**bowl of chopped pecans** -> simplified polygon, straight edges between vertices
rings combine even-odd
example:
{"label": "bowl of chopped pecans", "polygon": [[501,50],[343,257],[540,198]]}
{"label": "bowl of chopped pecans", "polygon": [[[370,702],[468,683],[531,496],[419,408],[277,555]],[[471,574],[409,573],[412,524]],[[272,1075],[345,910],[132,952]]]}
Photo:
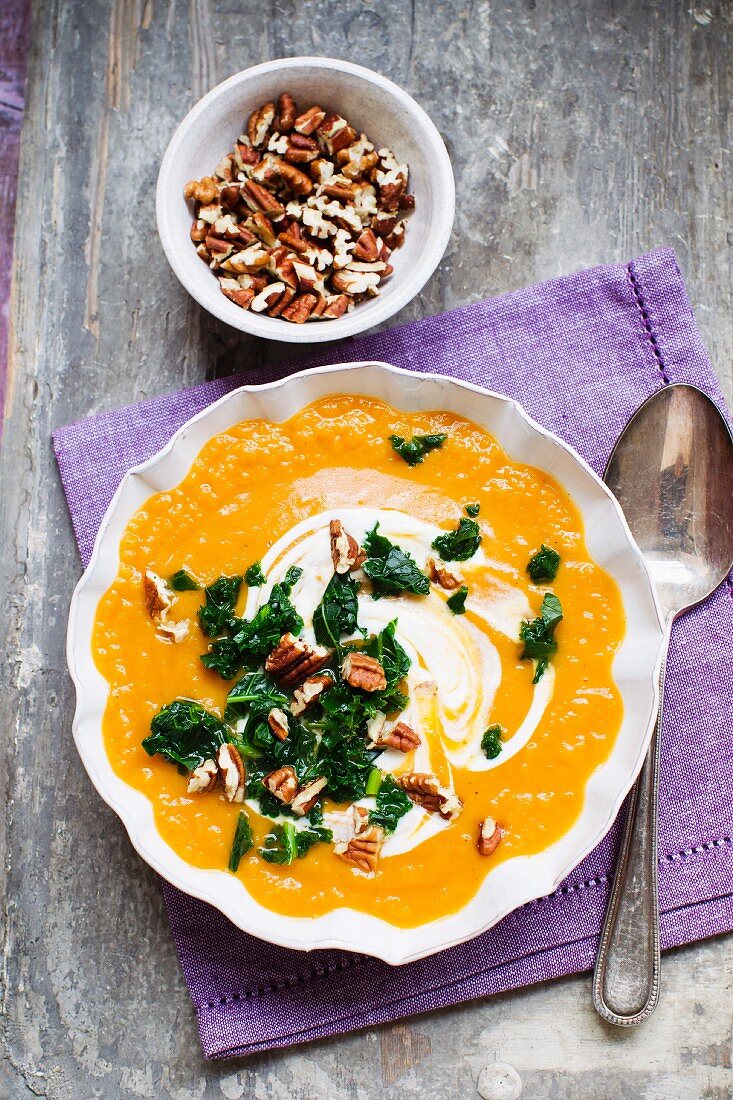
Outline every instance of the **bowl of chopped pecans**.
{"label": "bowl of chopped pecans", "polygon": [[420,106],[396,84],[361,66],[330,58],[304,57],[271,61],[240,72],[213,89],[189,112],[174,134],[163,159],[157,183],[156,211],[159,236],[174,273],[196,301],[214,316],[241,331],[273,340],[312,343],[348,337],[383,322],[407,304],[422,288],[439,263],[448,244],[454,216],[454,182],[449,157],[438,130]]}

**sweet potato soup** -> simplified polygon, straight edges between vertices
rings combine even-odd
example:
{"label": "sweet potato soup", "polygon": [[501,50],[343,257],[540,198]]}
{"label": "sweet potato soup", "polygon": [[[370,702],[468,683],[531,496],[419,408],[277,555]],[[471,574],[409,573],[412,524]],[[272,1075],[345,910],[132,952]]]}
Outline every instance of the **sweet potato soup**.
{"label": "sweet potato soup", "polygon": [[316,916],[347,905],[406,928],[455,912],[475,894],[488,872],[506,859],[541,852],[568,831],[581,811],[588,778],[609,755],[621,724],[622,706],[611,666],[626,625],[616,583],[588,556],[578,509],[549,475],[509,458],[488,433],[466,420],[446,412],[406,414],[368,397],[338,396],[317,401],[284,423],[244,421],[208,442],[178,488],[152,496],[130,522],[121,542],[119,574],[99,604],[93,640],[95,661],[111,687],[103,724],[107,753],[118,776],[150,798],[161,836],[188,863],[237,875],[257,902],[283,915]]}

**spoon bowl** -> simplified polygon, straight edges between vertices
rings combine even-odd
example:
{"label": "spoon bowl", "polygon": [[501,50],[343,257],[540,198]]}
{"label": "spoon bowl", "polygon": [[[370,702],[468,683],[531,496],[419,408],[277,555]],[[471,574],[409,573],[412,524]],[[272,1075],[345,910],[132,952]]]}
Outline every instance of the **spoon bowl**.
{"label": "spoon bowl", "polygon": [[[705,393],[689,384],[672,384],[655,393],[634,415],[617,442],[603,478],[617,498],[654,581],[666,626],[667,644],[674,619],[712,594],[733,568],[733,438],[723,414]],[[664,697],[664,662],[661,674],[659,713],[648,754],[628,801],[627,815],[613,886],[602,932],[593,985],[594,1006],[601,1016],[615,1025],[632,1026],[651,1015],[659,996],[660,956],[657,874],[658,860],[657,823],[660,738]]]}

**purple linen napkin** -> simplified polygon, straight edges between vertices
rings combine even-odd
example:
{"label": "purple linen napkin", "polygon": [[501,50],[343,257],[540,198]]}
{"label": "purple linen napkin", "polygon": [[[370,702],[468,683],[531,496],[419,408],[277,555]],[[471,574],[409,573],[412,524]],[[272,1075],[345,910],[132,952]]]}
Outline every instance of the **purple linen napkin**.
{"label": "purple linen napkin", "polygon": [[[464,378],[518,398],[533,417],[570,442],[599,473],[629,416],[646,397],[669,382],[692,381],[722,405],[715,377],[697,331],[674,253],[661,249],[627,264],[595,268],[396,329],[327,347],[296,366],[375,359]],[[471,942],[399,969],[345,952],[298,953],[261,942],[239,931],[215,910],[163,883],[173,934],[198,1017],[206,1057],[231,1057],[345,1032],[592,967],[615,855],[618,831],[617,827],[551,896],[529,903]],[[733,634],[733,584],[730,578],[711,598],[675,625],[668,666],[662,756],[659,865],[663,947],[670,947],[733,929],[733,684],[730,639]],[[228,378],[92,418],[55,432],[54,445],[83,563],[87,563],[101,518],[125,470],[159,450],[182,423],[241,382],[269,381],[297,368],[266,368],[255,378]]]}

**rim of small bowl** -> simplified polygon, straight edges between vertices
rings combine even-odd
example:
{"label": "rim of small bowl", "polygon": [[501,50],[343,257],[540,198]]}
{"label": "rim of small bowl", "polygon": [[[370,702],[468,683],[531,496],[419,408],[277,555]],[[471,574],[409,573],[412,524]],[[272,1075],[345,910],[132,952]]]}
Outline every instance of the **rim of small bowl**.
{"label": "rim of small bowl", "polygon": [[[260,386],[244,386],[230,392],[187,421],[157,454],[126,472],[100,524],[90,560],[72,595],[67,634],[67,660],[77,696],[72,732],[85,769],[101,797],[119,815],[138,854],[157,872],[185,893],[213,905],[241,929],[261,939],[295,950],[339,949],[371,955],[397,966],[474,939],[524,904],[550,894],[607,834],[644,761],[656,717],[665,630],[652,579],[615,498],[585,460],[568,444],[533,420],[516,400],[461,380],[398,368],[390,364],[371,361],[312,368]],[[297,409],[327,394],[363,393],[397,404],[390,379],[405,397],[419,389],[467,390],[476,397],[471,418],[501,442],[513,422],[519,422],[528,441],[539,436],[554,458],[548,465],[529,460],[507,449],[513,458],[544,470],[564,484],[554,467],[564,454],[580,472],[589,496],[585,502],[570,494],[582,516],[589,545],[588,513],[605,529],[592,552],[595,560],[613,575],[624,596],[634,589],[644,629],[635,643],[628,631],[614,659],[614,677],[621,652],[635,644],[640,654],[625,657],[642,687],[643,700],[632,715],[626,714],[609,758],[590,775],[579,819],[564,836],[538,854],[515,857],[490,870],[474,897],[454,914],[409,929],[344,906],[319,917],[285,917],[259,904],[247,893],[244,881],[223,870],[201,869],[187,863],[168,846],[156,828],[151,801],[114,774],[103,741],[101,722],[110,689],[94,664],[91,642],[97,606],[119,568],[119,542],[130,518],[143,504],[137,499],[136,482],[143,481],[149,496],[178,484],[185,472],[172,477],[158,469],[178,457],[186,472],[206,442],[227,429],[220,425],[207,434],[197,430],[231,404],[235,423],[248,418],[237,413],[239,403],[265,394],[302,387]],[[638,733],[627,752],[620,744],[627,723]],[[490,428],[480,401],[497,408]],[[440,408],[432,398],[426,405],[421,395],[412,407]],[[613,560],[602,562],[604,544],[623,546],[607,552]]]}
{"label": "rim of small bowl", "polygon": [[[439,131],[425,110],[400,86],[373,70],[341,59],[313,56],[298,56],[271,60],[242,70],[216,85],[194,105],[176,128],[161,162],[156,187],[156,218],[158,234],[169,264],[179,281],[199,305],[222,322],[251,335],[283,342],[308,344],[332,341],[363,332],[387,320],[403,308],[419,293],[438,267],[449,242],[455,214],[455,184],[450,158]],[[202,291],[190,272],[202,261],[191,247],[191,263],[181,260],[176,250],[179,235],[169,216],[170,197],[177,192],[172,180],[179,150],[184,143],[193,124],[229,89],[246,84],[253,76],[290,69],[297,66],[330,69],[368,81],[397,100],[417,125],[430,150],[436,199],[442,210],[434,233],[425,241],[419,265],[401,275],[382,297],[370,301],[366,318],[357,304],[352,312],[329,322],[315,322],[299,325],[245,311],[228,300],[213,285],[211,298]]]}

